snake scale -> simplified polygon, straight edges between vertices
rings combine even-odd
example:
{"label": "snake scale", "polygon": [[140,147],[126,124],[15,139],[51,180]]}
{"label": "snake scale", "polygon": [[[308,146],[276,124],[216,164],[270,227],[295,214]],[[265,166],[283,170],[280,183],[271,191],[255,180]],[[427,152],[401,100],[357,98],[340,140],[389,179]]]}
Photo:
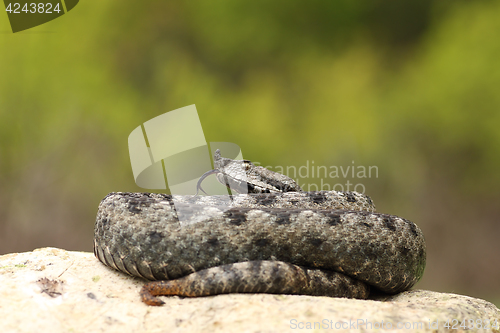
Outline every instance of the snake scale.
{"label": "snake scale", "polygon": [[318,192],[305,192],[290,178],[245,161],[222,158],[218,149],[214,155],[214,169],[201,177],[198,187],[201,191],[201,182],[207,175],[215,173],[219,181],[234,190],[249,193],[229,196],[172,195],[152,193],[110,193],[100,203],[95,224],[94,255],[105,265],[125,273],[150,280],[162,280],[148,283],[141,290],[142,301],[150,305],[164,304],[156,295],[204,296],[227,293],[276,293],[330,296],[367,299],[371,288],[386,293],[397,293],[411,288],[421,277],[425,268],[426,252],[423,233],[412,221],[392,215],[376,213],[373,202],[368,196],[355,192],[322,191]]}

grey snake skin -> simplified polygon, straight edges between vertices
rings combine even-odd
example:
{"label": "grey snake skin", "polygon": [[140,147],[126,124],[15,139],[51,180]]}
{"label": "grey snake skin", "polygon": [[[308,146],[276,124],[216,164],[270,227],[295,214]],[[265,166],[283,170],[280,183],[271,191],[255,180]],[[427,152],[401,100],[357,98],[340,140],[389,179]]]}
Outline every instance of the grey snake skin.
{"label": "grey snake skin", "polygon": [[[370,197],[354,192],[300,192],[300,187],[287,177],[253,165],[248,161],[235,161],[223,158],[215,152],[214,163],[218,179],[232,188],[247,189],[252,193],[229,196],[180,196],[152,193],[110,193],[100,203],[95,224],[94,253],[102,263],[121,272],[150,280],[165,280],[146,284],[141,292],[142,301],[153,306],[164,303],[152,295],[202,296],[238,292],[261,292],[367,298],[371,288],[386,293],[397,293],[411,288],[421,277],[425,267],[426,253],[423,233],[413,222],[396,216],[377,213]],[[236,166],[245,173],[231,171]],[[281,192],[285,186],[290,192]]]}

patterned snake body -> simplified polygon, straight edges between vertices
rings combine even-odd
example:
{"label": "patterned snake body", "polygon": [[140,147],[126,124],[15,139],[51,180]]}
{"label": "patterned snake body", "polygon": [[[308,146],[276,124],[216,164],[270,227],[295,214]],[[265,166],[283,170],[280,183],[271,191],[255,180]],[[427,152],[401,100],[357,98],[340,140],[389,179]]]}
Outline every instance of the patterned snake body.
{"label": "patterned snake body", "polygon": [[397,293],[411,288],[423,275],[426,257],[424,236],[419,228],[411,221],[395,216],[377,213],[370,197],[354,192],[289,192],[279,193],[268,191],[272,193],[252,193],[233,196],[177,196],[149,193],[111,193],[101,201],[95,225],[94,252],[97,258],[106,265],[128,274],[152,280],[169,280],[146,285],[141,293],[146,304],[159,305],[163,303],[151,295],[167,294],[171,295],[198,296],[234,292],[257,292],[301,294],[367,298],[370,286],[387,293]]}

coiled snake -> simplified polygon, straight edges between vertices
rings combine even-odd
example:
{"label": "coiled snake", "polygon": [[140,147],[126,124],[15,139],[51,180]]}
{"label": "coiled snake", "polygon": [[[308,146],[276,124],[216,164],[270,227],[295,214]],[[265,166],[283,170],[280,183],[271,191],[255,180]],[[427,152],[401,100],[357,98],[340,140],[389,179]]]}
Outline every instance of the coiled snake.
{"label": "coiled snake", "polygon": [[203,296],[227,293],[275,293],[317,295],[357,298],[368,298],[371,288],[387,293],[397,293],[411,288],[422,276],[425,266],[426,254],[424,237],[420,229],[413,222],[396,216],[377,213],[370,197],[354,192],[303,192],[293,180],[285,176],[254,165],[249,161],[237,161],[221,157],[218,150],[214,156],[215,169],[203,176],[198,184],[210,173],[216,173],[218,180],[232,189],[249,193],[230,196],[180,196],[150,193],[110,193],[100,203],[95,224],[94,253],[102,263],[122,272],[150,280],[163,280],[148,283],[141,290],[142,301],[151,305],[162,305],[162,301],[153,295]]}

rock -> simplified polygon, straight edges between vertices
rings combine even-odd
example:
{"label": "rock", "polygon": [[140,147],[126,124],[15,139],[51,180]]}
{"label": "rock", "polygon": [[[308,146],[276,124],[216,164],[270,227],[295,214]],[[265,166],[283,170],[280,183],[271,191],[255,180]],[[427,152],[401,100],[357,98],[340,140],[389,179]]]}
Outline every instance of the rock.
{"label": "rock", "polygon": [[[370,331],[380,328],[397,330],[398,323],[401,330],[416,332],[448,332],[445,323],[456,328],[455,332],[465,331],[464,326],[474,327],[474,331],[500,332],[500,310],[492,304],[483,300],[465,296],[419,290],[408,291],[394,296],[377,296],[375,300],[363,300],[289,295],[237,294],[198,298],[161,297],[167,303],[161,307],[149,307],[140,302],[139,291],[144,281],[115,271],[101,264],[92,253],[74,252],[53,248],[43,248],[31,252],[7,254],[0,257],[0,332],[7,332],[184,332],[289,332],[295,329],[345,331]],[[491,324],[488,330],[483,329],[487,320]],[[497,326],[491,329],[496,320]]]}

